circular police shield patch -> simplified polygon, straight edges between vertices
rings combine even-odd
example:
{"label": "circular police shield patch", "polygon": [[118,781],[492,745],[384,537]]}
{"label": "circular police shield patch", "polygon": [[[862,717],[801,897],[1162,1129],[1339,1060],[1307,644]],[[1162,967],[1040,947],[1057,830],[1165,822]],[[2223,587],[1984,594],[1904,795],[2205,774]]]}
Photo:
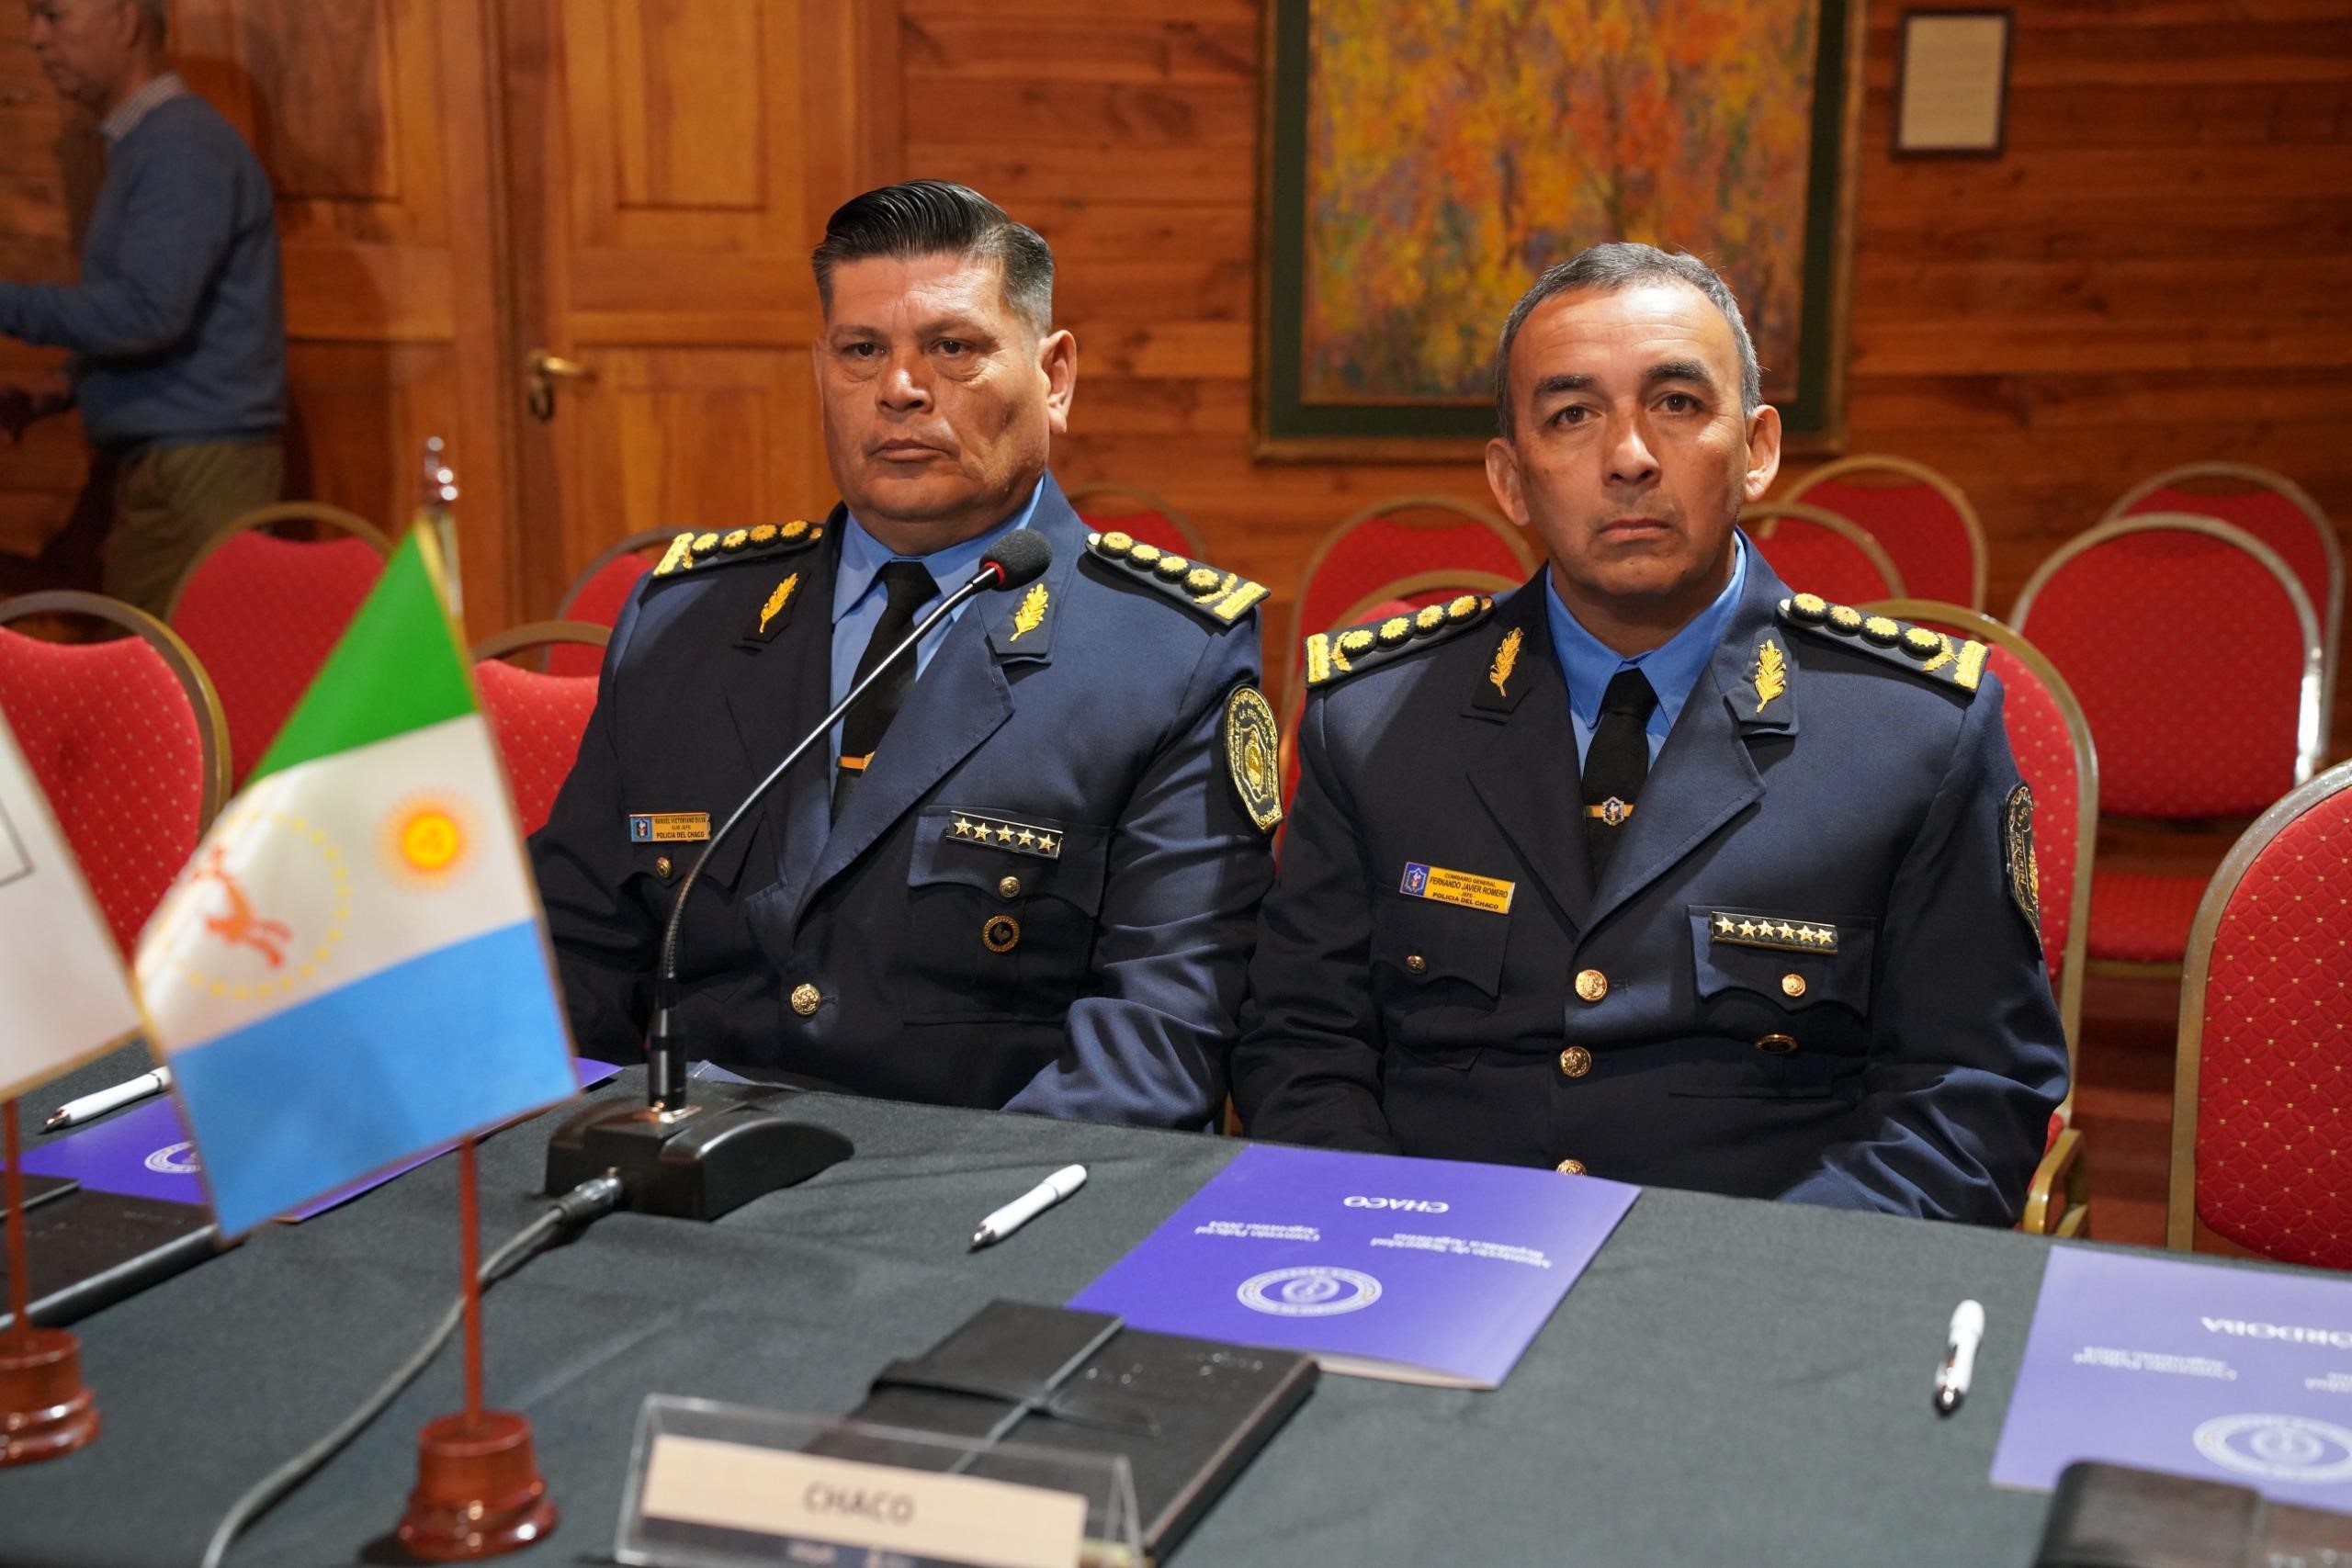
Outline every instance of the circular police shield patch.
{"label": "circular police shield patch", "polygon": [[1280,779],[1278,728],[1272,707],[1256,687],[1246,684],[1234,688],[1225,709],[1224,738],[1230,775],[1243,807],[1261,830],[1271,831],[1283,818]]}
{"label": "circular police shield patch", "polygon": [[2194,1433],[2195,1447],[2207,1458],[2234,1472],[2263,1478],[2308,1483],[2352,1481],[2352,1430],[2325,1421],[2287,1415],[2248,1414],[2216,1417],[2200,1425]]}
{"label": "circular police shield patch", "polygon": [[1377,1279],[1357,1270],[1328,1266],[1300,1266],[1261,1273],[1242,1282],[1236,1294],[1242,1304],[1256,1312],[1281,1316],[1329,1316],[1362,1310],[1379,1300],[1383,1288]]}

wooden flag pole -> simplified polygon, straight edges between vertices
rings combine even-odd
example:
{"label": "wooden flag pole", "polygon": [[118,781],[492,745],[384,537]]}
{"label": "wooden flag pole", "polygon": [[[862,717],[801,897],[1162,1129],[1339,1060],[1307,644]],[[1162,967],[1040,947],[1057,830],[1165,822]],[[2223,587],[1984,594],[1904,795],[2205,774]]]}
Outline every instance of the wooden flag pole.
{"label": "wooden flag pole", "polygon": [[558,1514],[536,1464],[530,1424],[519,1412],[483,1409],[479,1228],[479,1175],[475,1140],[469,1135],[458,1145],[466,1404],[460,1412],[429,1420],[419,1431],[419,1476],[396,1534],[411,1553],[429,1561],[448,1562],[501,1555],[541,1540],[553,1530]]}
{"label": "wooden flag pole", "polygon": [[80,1377],[77,1337],[67,1331],[35,1328],[29,1318],[30,1293],[20,1156],[17,1101],[12,1098],[0,1106],[0,1126],[5,1128],[5,1190],[7,1269],[13,1325],[0,1346],[0,1467],[58,1457],[85,1446],[97,1435],[100,1422],[95,1401]]}

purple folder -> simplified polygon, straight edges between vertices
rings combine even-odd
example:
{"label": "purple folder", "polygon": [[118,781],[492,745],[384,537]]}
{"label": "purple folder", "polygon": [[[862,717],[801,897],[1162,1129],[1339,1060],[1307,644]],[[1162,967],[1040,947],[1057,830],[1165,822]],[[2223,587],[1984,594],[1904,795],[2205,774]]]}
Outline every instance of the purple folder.
{"label": "purple folder", "polygon": [[1522,1168],[1258,1145],[1246,1148],[1154,1232],[1068,1304],[1116,1314],[1147,1330],[1309,1352],[1329,1371],[1453,1387],[1498,1387],[1640,1192],[1635,1186]]}

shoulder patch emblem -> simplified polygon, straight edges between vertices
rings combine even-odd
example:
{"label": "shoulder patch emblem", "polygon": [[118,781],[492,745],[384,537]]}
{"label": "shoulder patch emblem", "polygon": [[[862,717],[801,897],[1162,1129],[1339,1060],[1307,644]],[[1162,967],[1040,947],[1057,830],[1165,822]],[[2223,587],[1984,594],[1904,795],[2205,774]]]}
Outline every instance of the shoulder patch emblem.
{"label": "shoulder patch emblem", "polygon": [[1970,639],[1956,639],[1934,629],[1880,615],[1867,615],[1850,606],[1833,604],[1817,595],[1804,592],[1780,602],[1778,617],[1792,628],[1874,657],[1894,667],[1956,688],[1973,698],[1981,682],[1989,650],[1984,644]]}
{"label": "shoulder patch emblem", "polygon": [[2039,892],[2039,867],[2032,838],[2033,801],[2030,786],[2021,781],[2008,795],[2004,808],[2003,837],[2005,869],[2011,897],[2031,930],[2038,948],[2041,942],[2041,919]]}
{"label": "shoulder patch emblem", "polygon": [[780,525],[769,523],[723,531],[684,532],[675,536],[652,573],[655,578],[667,578],[737,561],[772,558],[802,551],[820,542],[825,535],[824,525],[797,520]]}
{"label": "shoulder patch emblem", "polygon": [[[1340,630],[1312,635],[1306,643],[1308,685],[1314,688],[1385,662],[1404,652],[1439,643],[1481,624],[1493,613],[1494,602],[1490,596],[1464,593],[1441,604],[1428,605],[1408,615],[1401,615]],[[1500,691],[1505,690],[1517,660],[1518,646],[1508,637],[1487,678]]]}
{"label": "shoulder patch emblem", "polygon": [[1133,579],[1151,585],[1170,598],[1220,624],[1229,626],[1268,595],[1268,590],[1261,583],[1136,540],[1125,532],[1091,532],[1087,538],[1089,551],[1095,558],[1120,568]]}
{"label": "shoulder patch emblem", "polygon": [[1230,776],[1244,809],[1261,830],[1270,832],[1283,818],[1277,722],[1271,705],[1256,687],[1246,683],[1234,688],[1226,705],[1223,733]]}

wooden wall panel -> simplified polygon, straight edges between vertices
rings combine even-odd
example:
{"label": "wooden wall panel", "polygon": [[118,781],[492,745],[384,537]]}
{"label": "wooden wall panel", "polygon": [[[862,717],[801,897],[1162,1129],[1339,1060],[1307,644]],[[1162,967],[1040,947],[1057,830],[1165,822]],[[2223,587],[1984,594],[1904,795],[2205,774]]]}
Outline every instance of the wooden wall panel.
{"label": "wooden wall panel", "polygon": [[[2267,463],[2296,476],[2342,522],[2352,516],[2352,21],[2338,0],[2021,0],[2017,6],[2007,155],[1992,161],[1900,161],[1889,155],[1897,6],[1871,5],[1859,204],[1849,449],[1895,451],[1946,468],[1976,500],[1993,537],[1994,607],[2004,609],[2032,566],[2136,479],[2164,465],[2209,456]],[[1272,584],[1279,636],[1296,576],[1319,534],[1363,500],[1434,490],[1488,499],[1472,467],[1256,464],[1248,455],[1256,165],[1254,118],[1264,18],[1257,0],[903,0],[906,173],[967,179],[1046,233],[1061,265],[1057,313],[1080,335],[1081,369],[1074,427],[1057,461],[1065,481],[1120,479],[1157,489],[1201,523],[1217,559]]]}

